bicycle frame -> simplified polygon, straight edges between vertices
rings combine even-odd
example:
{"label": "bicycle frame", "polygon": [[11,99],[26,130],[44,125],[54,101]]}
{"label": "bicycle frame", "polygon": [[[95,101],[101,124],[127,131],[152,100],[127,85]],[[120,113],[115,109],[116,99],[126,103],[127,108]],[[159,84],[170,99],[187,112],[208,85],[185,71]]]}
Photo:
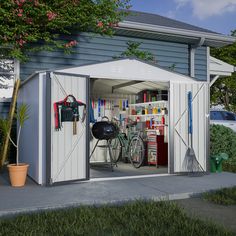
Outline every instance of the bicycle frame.
{"label": "bicycle frame", "polygon": [[[122,148],[122,157],[127,156],[128,158],[129,154],[129,146],[131,139],[135,136],[140,136],[141,131],[136,131],[132,130],[132,127],[130,127],[129,126],[127,135],[124,133],[119,133],[117,137],[119,140],[121,144]],[[124,149],[124,154],[123,152]]]}

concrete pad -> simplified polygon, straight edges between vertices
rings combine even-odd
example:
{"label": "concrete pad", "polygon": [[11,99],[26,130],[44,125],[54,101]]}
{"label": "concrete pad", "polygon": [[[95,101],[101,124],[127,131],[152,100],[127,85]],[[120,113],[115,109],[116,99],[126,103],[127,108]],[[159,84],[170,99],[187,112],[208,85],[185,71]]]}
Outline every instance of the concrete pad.
{"label": "concrete pad", "polygon": [[236,174],[228,173],[222,173],[220,174],[212,174],[199,177],[177,176],[170,176],[142,178],[137,178],[133,179],[89,182],[78,182],[60,186],[46,187],[39,186],[31,182],[30,182],[23,188],[13,188],[8,185],[0,185],[0,216],[8,215],[14,213],[32,212],[37,210],[61,208],[66,207],[72,207],[82,205],[116,204],[128,201],[140,199],[149,200],[154,200],[158,201],[163,200],[171,200],[188,198],[194,195],[207,191],[224,187],[236,186]]}

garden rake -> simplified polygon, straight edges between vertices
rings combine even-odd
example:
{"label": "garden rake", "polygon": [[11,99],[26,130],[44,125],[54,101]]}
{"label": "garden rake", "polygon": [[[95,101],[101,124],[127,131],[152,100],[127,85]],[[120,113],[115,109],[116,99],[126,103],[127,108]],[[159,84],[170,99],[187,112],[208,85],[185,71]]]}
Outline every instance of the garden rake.
{"label": "garden rake", "polygon": [[198,161],[195,154],[193,147],[193,135],[192,116],[192,93],[190,90],[188,93],[188,148],[186,152],[184,160],[183,165],[184,170],[187,170],[189,176],[201,176],[204,172],[204,170]]}

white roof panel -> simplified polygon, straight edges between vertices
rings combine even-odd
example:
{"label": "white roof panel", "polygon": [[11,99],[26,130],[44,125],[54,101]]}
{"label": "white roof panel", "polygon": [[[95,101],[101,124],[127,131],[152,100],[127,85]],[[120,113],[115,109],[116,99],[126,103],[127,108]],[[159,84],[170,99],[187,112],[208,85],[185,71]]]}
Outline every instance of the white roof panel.
{"label": "white roof panel", "polygon": [[137,59],[124,58],[126,59],[121,59],[104,62],[93,64],[62,69],[55,71],[74,74],[81,74],[90,76],[92,78],[108,79],[129,80],[154,81],[159,82],[188,82],[192,83],[197,81],[190,77],[168,70],[162,68],[157,65],[148,63]]}

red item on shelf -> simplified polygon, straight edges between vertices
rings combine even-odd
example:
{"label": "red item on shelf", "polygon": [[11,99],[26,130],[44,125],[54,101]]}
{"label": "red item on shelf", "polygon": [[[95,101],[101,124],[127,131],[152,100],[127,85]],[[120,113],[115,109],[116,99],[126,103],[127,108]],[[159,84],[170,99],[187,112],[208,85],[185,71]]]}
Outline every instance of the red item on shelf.
{"label": "red item on shelf", "polygon": [[132,115],[136,115],[137,113],[135,109],[132,109],[131,113]]}
{"label": "red item on shelf", "polygon": [[165,124],[165,117],[163,115],[161,119],[161,124]]}
{"label": "red item on shelf", "polygon": [[147,92],[144,92],[143,97],[144,104],[146,101],[147,103]]}

